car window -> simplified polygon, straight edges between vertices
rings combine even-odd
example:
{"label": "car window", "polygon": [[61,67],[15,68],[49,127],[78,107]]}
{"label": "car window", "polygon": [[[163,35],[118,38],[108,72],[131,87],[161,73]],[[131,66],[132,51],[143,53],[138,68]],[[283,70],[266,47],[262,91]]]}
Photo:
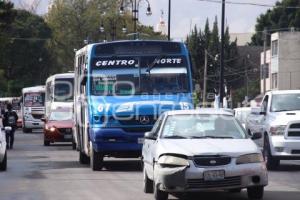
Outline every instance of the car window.
{"label": "car window", "polygon": [[52,112],[50,115],[49,120],[52,121],[61,121],[72,120],[72,112]]}
{"label": "car window", "polygon": [[203,115],[200,114],[196,115],[179,115],[169,116],[164,124],[162,135],[163,138],[173,137],[176,136],[184,138],[209,137],[219,137],[239,139],[243,139],[247,137],[243,129],[233,116],[218,115],[212,114],[214,115]]}

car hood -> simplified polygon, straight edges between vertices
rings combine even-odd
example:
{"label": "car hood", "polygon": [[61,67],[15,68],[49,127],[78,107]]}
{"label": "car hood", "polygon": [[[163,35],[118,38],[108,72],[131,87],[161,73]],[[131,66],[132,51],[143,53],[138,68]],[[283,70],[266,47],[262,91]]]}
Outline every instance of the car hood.
{"label": "car hood", "polygon": [[300,117],[300,111],[289,111],[287,112],[270,112],[269,119],[272,123],[274,125],[287,125],[289,122],[294,121],[299,121]]}
{"label": "car hood", "polygon": [[241,155],[253,153],[258,153],[259,150],[254,142],[250,139],[160,139],[158,143],[157,156],[158,157],[163,154],[179,154],[188,156],[205,155],[227,155],[233,157],[237,157]]}

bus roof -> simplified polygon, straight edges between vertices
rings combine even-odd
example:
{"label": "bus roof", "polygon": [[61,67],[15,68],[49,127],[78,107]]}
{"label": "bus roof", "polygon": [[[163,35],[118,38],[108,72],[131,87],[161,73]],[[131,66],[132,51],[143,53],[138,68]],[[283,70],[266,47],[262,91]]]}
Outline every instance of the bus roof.
{"label": "bus roof", "polygon": [[54,79],[59,78],[74,78],[74,73],[73,72],[71,73],[67,73],[55,74],[49,77],[47,77],[49,78],[45,81],[48,82]]}
{"label": "bus roof", "polygon": [[89,44],[80,49],[76,51],[76,56],[77,56],[83,53],[83,52],[87,52],[89,50],[93,47],[99,45],[119,44],[126,43],[166,43],[181,44],[185,44],[182,42],[176,41],[158,40],[120,40],[118,41],[112,41],[108,42],[96,43]]}
{"label": "bus roof", "polygon": [[30,87],[24,88],[22,89],[22,93],[37,92],[45,92],[45,86],[33,86],[35,87]]}

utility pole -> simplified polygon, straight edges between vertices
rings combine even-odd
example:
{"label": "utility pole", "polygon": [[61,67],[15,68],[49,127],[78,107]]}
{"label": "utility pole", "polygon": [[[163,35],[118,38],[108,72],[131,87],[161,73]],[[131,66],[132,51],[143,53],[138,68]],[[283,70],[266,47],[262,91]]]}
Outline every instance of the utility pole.
{"label": "utility pole", "polygon": [[220,62],[220,78],[219,85],[220,83],[219,90],[219,107],[221,108],[223,107],[223,103],[224,85],[224,35],[225,17],[225,0],[222,0],[222,11],[221,28],[221,45]]}
{"label": "utility pole", "polygon": [[249,92],[248,83],[248,71],[246,61],[244,57],[243,62],[245,69],[245,80],[246,94],[245,99],[247,102],[248,104],[248,90]]}
{"label": "utility pole", "polygon": [[168,39],[170,42],[171,38],[171,0],[169,0],[169,6],[168,10],[169,8],[168,15]]}
{"label": "utility pole", "polygon": [[207,74],[208,58],[208,53],[206,49],[205,50],[205,61],[204,72],[204,76],[203,91],[203,107],[206,107],[206,99],[207,93],[206,95],[207,87]]}
{"label": "utility pole", "polygon": [[264,36],[263,35],[264,45],[264,63],[261,70],[261,74],[263,81],[263,94],[265,94],[266,90],[266,55],[267,39],[267,28],[264,28],[263,34]]}

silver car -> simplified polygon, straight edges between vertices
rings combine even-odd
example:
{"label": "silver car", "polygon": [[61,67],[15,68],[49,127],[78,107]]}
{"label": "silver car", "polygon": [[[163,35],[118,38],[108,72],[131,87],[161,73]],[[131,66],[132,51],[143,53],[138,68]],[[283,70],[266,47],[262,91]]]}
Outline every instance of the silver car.
{"label": "silver car", "polygon": [[239,192],[246,187],[249,199],[261,199],[263,196],[264,188],[268,183],[268,177],[266,168],[261,151],[251,139],[257,139],[261,137],[261,133],[254,133],[251,138],[246,134],[244,130],[234,117],[232,113],[221,109],[199,109],[201,110],[177,111],[168,111],[161,115],[154,126],[151,132],[145,133],[145,139],[142,152],[144,184],[144,192],[149,193],[154,192],[155,200],[167,200],[169,193],[180,193],[204,191],[223,190],[234,192]]}
{"label": "silver car", "polygon": [[7,167],[7,155],[6,142],[5,129],[3,128],[1,129],[0,130],[0,171],[5,171]]}

